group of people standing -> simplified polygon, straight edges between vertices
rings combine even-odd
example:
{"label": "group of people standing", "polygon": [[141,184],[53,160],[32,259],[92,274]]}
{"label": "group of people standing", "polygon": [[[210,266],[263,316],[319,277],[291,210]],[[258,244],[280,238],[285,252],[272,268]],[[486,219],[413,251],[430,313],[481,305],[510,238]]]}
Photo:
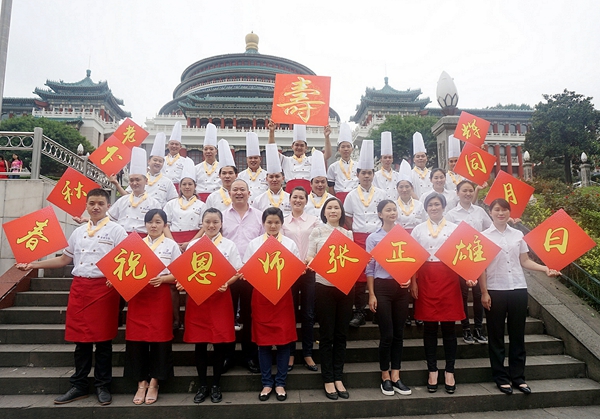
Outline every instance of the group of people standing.
{"label": "group of people standing", "polygon": [[[12,159],[10,163],[3,157],[5,156],[0,155],[0,179],[4,179],[8,178],[13,179],[19,179],[20,177],[19,173],[23,170],[23,162],[18,155],[13,153],[12,155]],[[9,173],[8,175],[1,173]]]}
{"label": "group of people standing", "polygon": [[[448,185],[445,170],[426,168],[427,155],[420,133],[413,138],[415,168],[403,160],[398,173],[391,168],[393,158],[391,133],[382,133],[381,170],[374,171],[373,141],[363,140],[359,161],[352,160],[352,134],[348,124],[342,124],[336,147],[341,158],[326,168],[331,152],[329,127],[324,128],[325,148],[307,157],[306,126],[294,126],[293,157],[279,154],[275,140],[275,124],[271,122],[266,154],[266,170],[262,170],[258,136],[247,133],[247,169],[239,173],[226,140],[217,141],[217,127],[208,123],[203,151],[205,160],[194,167],[192,160],[181,156],[181,126],[177,122],[167,146],[169,153],[164,157],[166,136],[158,134],[148,160],[143,149],[133,148],[128,190],[124,190],[113,180],[123,195],[110,209],[107,193],[99,189],[87,193],[88,220],[72,234],[62,257],[17,266],[24,270],[64,266],[72,262],[74,278],[67,311],[66,340],[76,342],[75,370],[70,391],[54,400],[58,405],[88,396],[87,377],[91,369],[93,347],[96,343],[95,385],[99,403],[110,404],[111,342],[118,330],[119,296],[94,264],[129,234],[138,233],[167,268],[127,303],[125,375],[134,379],[138,385],[133,404],[153,404],[158,398],[159,384],[173,376],[172,331],[180,327],[179,308],[181,285],[168,269],[170,263],[205,234],[237,271],[270,236],[276,239],[308,267],[277,305],[255,290],[239,271],[201,305],[187,298],[183,342],[193,343],[199,381],[194,403],[222,401],[220,375],[232,365],[237,329],[246,368],[261,375],[260,401],[267,401],[273,393],[279,401],[287,400],[286,377],[295,364],[297,335],[296,324],[301,323],[301,347],[304,367],[315,372],[319,370],[313,358],[313,325],[318,321],[320,368],[327,399],[351,397],[342,380],[349,327],[364,324],[366,307],[377,314],[380,336],[379,355],[382,393],[409,395],[412,390],[400,380],[404,328],[412,297],[415,318],[424,322],[423,339],[429,375],[427,387],[431,393],[438,389],[438,371],[436,359],[437,331],[441,324],[445,357],[445,392],[455,393],[454,363],[457,347],[455,321],[463,321],[465,343],[487,342],[482,328],[483,307],[487,310],[490,357],[494,380],[505,394],[515,386],[524,393],[531,392],[524,379],[525,350],[523,341],[527,296],[522,267],[558,274],[529,260],[522,234],[508,225],[511,206],[504,200],[495,200],[490,207],[491,217],[474,204],[477,187],[449,171],[453,183]],[[343,293],[325,278],[311,270],[308,266],[335,229],[369,251],[373,249],[396,224],[403,226],[431,255],[412,279],[401,285],[372,258],[349,294]],[[503,249],[478,282],[465,281],[436,258],[435,253],[462,220],[495,240]],[[465,302],[470,287],[481,304],[475,308],[475,328],[471,334]],[[508,370],[504,367],[504,320],[508,312],[510,342]],[[210,387],[207,380],[208,344],[213,345],[213,378]],[[276,347],[276,375],[271,374],[272,348]],[[100,315],[110,314],[106,321],[96,322]]]}

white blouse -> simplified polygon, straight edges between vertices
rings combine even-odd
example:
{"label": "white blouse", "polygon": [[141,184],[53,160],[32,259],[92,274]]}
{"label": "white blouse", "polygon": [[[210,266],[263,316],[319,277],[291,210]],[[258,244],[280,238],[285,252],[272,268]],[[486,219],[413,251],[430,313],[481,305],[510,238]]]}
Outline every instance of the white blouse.
{"label": "white blouse", "polygon": [[[232,241],[226,238],[222,237],[221,241],[220,241],[216,247],[235,269],[238,270],[242,267],[242,261],[236,246]],[[188,246],[188,249],[201,239],[197,238],[190,242]],[[213,242],[213,244],[218,235],[211,239]]]}
{"label": "white blouse", "polygon": [[[307,258],[314,258],[315,256],[323,246],[335,228],[353,241],[353,232],[340,227],[334,227],[329,224],[323,224],[314,228],[309,237],[309,245],[307,253]],[[328,286],[335,286],[316,272],[315,273],[316,282]]]}
{"label": "white blouse", "polygon": [[184,206],[188,204],[189,200],[183,196],[180,198],[174,199],[168,202],[163,209],[167,216],[169,227],[172,232],[176,232],[198,230],[201,228],[202,221],[201,220],[202,212],[204,205],[201,200],[197,198],[193,204],[184,210],[179,203],[179,199],[181,199]]}
{"label": "white blouse", "polygon": [[[178,244],[173,240],[165,237],[161,243],[154,249],[154,252],[165,266],[166,268],[160,272],[159,276],[168,275],[170,272],[167,267],[176,259],[181,255],[181,252]],[[149,246],[153,244],[156,241],[151,239],[147,235],[147,239],[149,242]]]}
{"label": "white blouse", "polygon": [[[437,237],[433,237],[429,231],[428,225],[426,221],[418,225],[412,230],[411,235],[422,247],[430,253],[430,257],[426,260],[429,262],[437,262],[440,260],[434,255],[457,227],[457,225],[446,220],[446,222],[442,230],[438,233]],[[432,227],[434,231],[437,231],[439,224],[431,221]]]}
{"label": "white blouse", "polygon": [[468,209],[464,209],[460,203],[446,213],[445,217],[449,221],[459,224],[464,221],[479,232],[484,231],[492,225],[492,221],[490,217],[483,208],[472,204]]}
{"label": "white blouse", "polygon": [[502,249],[501,250],[486,269],[487,285],[488,290],[503,290],[526,289],[527,286],[522,266],[520,260],[520,254],[529,252],[529,249],[523,238],[523,233],[507,225],[504,232],[501,232],[493,225],[482,233]]}
{"label": "white blouse", "polygon": [[[151,209],[162,209],[162,207],[158,201],[148,195],[146,199],[135,207],[132,206],[130,202],[131,193],[120,198],[112,205],[108,211],[108,215],[112,221],[114,221],[121,225],[128,233],[132,232],[147,233],[144,220],[145,214]],[[134,204],[140,201],[140,197],[133,197]]]}

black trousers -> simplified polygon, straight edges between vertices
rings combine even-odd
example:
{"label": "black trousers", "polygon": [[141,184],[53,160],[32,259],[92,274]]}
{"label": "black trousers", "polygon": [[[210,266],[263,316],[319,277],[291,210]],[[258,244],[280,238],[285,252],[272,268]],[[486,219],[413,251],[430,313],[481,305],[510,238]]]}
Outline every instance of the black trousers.
{"label": "black trousers", "polygon": [[[494,381],[499,385],[510,384],[519,385],[525,383],[525,370],[526,354],[524,337],[527,312],[528,296],[527,289],[518,289],[505,291],[488,291],[492,301],[491,310],[486,310],[490,362]],[[505,328],[505,319],[508,331],[509,341],[509,349],[508,353],[509,363],[508,369],[504,366],[505,354],[504,334]]]}
{"label": "black trousers", "polygon": [[[207,374],[208,358],[207,343],[195,343],[195,355],[196,367],[199,379],[198,384],[200,386],[207,386]],[[226,343],[220,343],[218,344],[213,344],[213,380],[212,384],[215,386],[220,386],[220,380],[222,373],[225,356],[228,346]]]}
{"label": "black trousers", "polygon": [[354,294],[352,289],[347,296],[335,287],[316,283],[316,319],[319,324],[319,328],[320,340],[319,347],[321,359],[321,370],[323,381],[326,383],[342,380],[343,370],[345,360],[347,336],[349,327],[349,323],[352,317],[352,308],[354,300]]}
{"label": "black trousers", "polygon": [[[88,391],[89,385],[88,375],[91,372],[94,343],[77,343],[74,354],[75,368],[75,372],[70,378],[70,382],[72,386],[84,391]],[[112,380],[112,341],[96,342],[94,377],[95,377],[95,387],[109,387]]]}
{"label": "black trousers", "polygon": [[163,381],[173,376],[173,367],[172,342],[155,342],[133,341],[126,340],[126,361],[124,371],[125,376],[133,379],[137,382],[146,380],[149,381],[153,378]]}
{"label": "black trousers", "polygon": [[374,292],[377,299],[377,305],[378,323],[380,334],[379,353],[380,371],[389,371],[391,363],[391,369],[398,370],[401,368],[401,362],[403,346],[403,333],[406,319],[408,315],[409,301],[409,292],[407,288],[401,288],[397,281],[393,279],[383,279],[375,278],[374,285]]}
{"label": "black trousers", "polygon": [[442,337],[446,363],[445,366],[445,372],[454,373],[455,362],[457,350],[457,340],[455,332],[455,322],[432,322],[424,321],[424,335],[423,339],[426,359],[429,372],[434,372],[438,370],[436,353],[437,349],[437,340],[438,324],[441,324]]}
{"label": "black trousers", "polygon": [[367,286],[367,282],[356,282],[353,289],[354,291],[354,311],[358,313],[366,314],[365,308],[368,303],[368,295],[366,292]]}
{"label": "black trousers", "polygon": [[[244,280],[239,280],[231,285],[231,289],[233,305],[234,319],[237,313],[239,301],[239,323],[243,324],[243,328],[239,333],[239,338],[242,348],[242,352],[246,362],[250,360],[257,360],[257,347],[251,338],[251,301],[253,289],[251,284]],[[228,345],[227,358],[232,358],[235,351],[235,342]]]}
{"label": "black trousers", "polygon": [[[473,307],[474,329],[482,329],[483,316],[484,310],[481,300],[482,293],[478,282],[475,286],[471,287],[472,291],[473,299]],[[463,303],[465,315],[465,319],[461,321],[463,330],[470,329],[469,317],[468,310],[468,297],[469,287],[466,282],[462,277],[460,281]]]}
{"label": "black trousers", "polygon": [[[313,345],[314,338],[313,335],[313,330],[315,319],[315,272],[308,270],[305,274],[301,275],[292,287],[292,292],[296,317],[296,323],[301,322],[301,336],[303,357],[312,357]],[[290,344],[290,355],[294,357],[296,349],[296,341]]]}

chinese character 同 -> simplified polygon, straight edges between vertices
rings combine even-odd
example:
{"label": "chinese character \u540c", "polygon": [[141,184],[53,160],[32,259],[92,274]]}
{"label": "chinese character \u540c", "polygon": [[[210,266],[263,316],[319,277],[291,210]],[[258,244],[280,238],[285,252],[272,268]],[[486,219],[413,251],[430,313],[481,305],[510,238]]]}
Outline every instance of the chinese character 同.
{"label": "chinese character \u540c", "polygon": [[462,135],[467,139],[468,139],[473,135],[480,139],[481,138],[480,134],[479,129],[476,124],[476,119],[472,119],[474,120],[470,122],[462,125]]}
{"label": "chinese character \u540c", "polygon": [[390,259],[385,258],[386,262],[392,263],[399,262],[416,262],[416,259],[415,259],[411,257],[405,257],[403,256],[404,250],[402,246],[407,244],[408,243],[404,241],[401,241],[397,242],[391,242],[392,247],[397,247],[397,249],[392,251],[392,258]]}
{"label": "chinese character \u540c", "polygon": [[281,282],[281,272],[285,265],[285,260],[280,257],[281,253],[280,251],[276,251],[270,254],[266,253],[265,261],[259,258],[258,260],[262,263],[265,275],[270,270],[277,269],[277,290],[281,289],[280,288]]}
{"label": "chinese character \u540c", "polygon": [[128,142],[135,142],[135,134],[136,132],[134,126],[130,125],[126,128],[126,129],[122,143],[125,144]]}
{"label": "chinese character \u540c", "polygon": [[71,181],[67,180],[61,192],[64,196],[64,200],[69,204],[71,204],[71,197],[75,193],[78,199],[81,199],[82,196],[87,196],[86,192],[82,190],[83,186],[82,182],[78,182],[78,186],[74,189],[73,190],[70,186],[69,188],[70,182]]}
{"label": "chinese character \u540c", "polygon": [[[546,235],[544,243],[544,249],[548,252],[555,247],[561,254],[565,254],[567,249],[569,234],[567,230],[563,227],[553,229],[547,229]],[[554,236],[555,232],[559,234],[558,236]],[[552,242],[560,241],[560,243],[552,243]]]}
{"label": "chinese character \u540c", "polygon": [[215,277],[216,273],[209,271],[212,265],[213,260],[212,253],[206,252],[198,253],[194,252],[191,264],[194,271],[191,275],[188,276],[188,282],[195,278],[198,283],[205,285],[211,284],[211,280],[206,277],[208,276]]}
{"label": "chinese character \u540c", "polygon": [[510,183],[505,183],[507,184],[503,184],[505,197],[506,201],[512,204],[516,204],[518,203],[513,187],[514,186]]}
{"label": "chinese character \u540c", "polygon": [[359,262],[359,258],[353,258],[346,255],[349,251],[349,250],[346,244],[342,245],[338,245],[338,252],[337,257],[335,253],[336,249],[336,245],[330,245],[329,248],[330,249],[329,254],[330,257],[328,263],[333,267],[326,273],[336,273],[338,270],[338,262],[343,269],[347,260],[349,262],[355,263]]}
{"label": "chinese character \u540c", "polygon": [[474,176],[474,171],[480,171],[487,174],[487,170],[485,164],[481,155],[479,152],[473,152],[470,156],[470,161],[469,156],[465,155],[465,161],[468,171],[471,176]]}
{"label": "chinese character \u540c", "polygon": [[[101,161],[102,164],[106,164],[107,160],[113,161],[113,155],[120,149],[116,146],[110,146],[106,148],[107,152],[107,154]],[[120,155],[115,156],[118,157],[121,161],[124,158]]]}
{"label": "chinese character \u540c", "polygon": [[[114,259],[115,262],[119,263],[119,265],[112,273],[117,276],[120,281],[124,280],[123,279],[123,272],[127,276],[131,275],[134,279],[139,280],[145,278],[147,274],[145,264],[142,265],[142,271],[136,275],[136,269],[140,263],[141,254],[137,254],[130,250],[129,256],[127,261],[123,255],[127,255],[127,250],[121,249],[118,255]],[[128,268],[124,271],[124,267],[127,262]]]}
{"label": "chinese character \u540c", "polygon": [[285,115],[292,115],[297,114],[304,123],[308,122],[311,116],[311,110],[316,109],[320,106],[313,106],[316,105],[324,105],[325,102],[318,100],[310,100],[309,95],[320,97],[321,93],[319,90],[309,88],[309,85],[313,82],[302,77],[298,77],[298,81],[292,83],[291,91],[285,92],[283,96],[291,96],[289,102],[276,105],[284,109]]}
{"label": "chinese character \u540c", "polygon": [[[455,246],[457,251],[452,263],[454,265],[456,265],[458,261],[466,260],[467,258],[473,262],[479,262],[487,260],[483,255],[483,245],[481,245],[481,241],[478,235],[474,235],[473,243],[470,243],[466,246],[461,239],[460,243]],[[462,251],[466,248],[466,252]]]}
{"label": "chinese character \u540c", "polygon": [[43,234],[43,230],[48,224],[49,220],[47,219],[44,221],[36,221],[36,226],[24,236],[17,239],[16,243],[20,244],[26,241],[25,247],[33,251],[34,251],[38,244],[40,239],[46,242],[50,241]]}

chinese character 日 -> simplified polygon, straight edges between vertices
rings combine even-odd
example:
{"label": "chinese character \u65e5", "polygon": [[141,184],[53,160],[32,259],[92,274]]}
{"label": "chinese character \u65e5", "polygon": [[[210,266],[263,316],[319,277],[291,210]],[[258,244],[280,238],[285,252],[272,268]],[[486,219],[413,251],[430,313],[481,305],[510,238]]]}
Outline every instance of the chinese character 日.
{"label": "chinese character \u65e5", "polygon": [[195,271],[190,275],[188,277],[188,281],[195,279],[200,284],[207,285],[211,285],[211,280],[206,277],[208,276],[215,277],[216,273],[209,271],[212,265],[213,259],[212,253],[206,252],[198,253],[194,252],[191,263],[192,269]]}
{"label": "chinese character \u65e5", "polygon": [[[556,248],[563,256],[566,252],[568,243],[569,234],[568,231],[563,227],[553,229],[548,229],[546,233],[544,244],[544,248],[548,253],[551,249]],[[561,243],[553,243],[558,241]],[[553,235],[558,234],[555,236]]]}
{"label": "chinese character \u65e5", "polygon": [[330,245],[329,248],[330,249],[329,253],[330,257],[328,263],[333,267],[326,273],[336,273],[338,270],[338,263],[344,269],[346,261],[354,263],[360,262],[358,258],[353,258],[346,255],[349,251],[349,250],[346,244],[337,246],[338,254],[335,254],[336,250],[336,245]]}
{"label": "chinese character \u65e5", "polygon": [[271,270],[276,269],[277,273],[277,290],[281,289],[280,288],[281,282],[281,272],[285,265],[285,260],[280,257],[282,251],[275,251],[270,254],[266,253],[265,261],[259,258],[258,260],[262,263],[264,272],[266,274]]}
{"label": "chinese character \u65e5", "polygon": [[[118,255],[113,260],[120,265],[112,273],[117,276],[120,281],[124,280],[123,279],[123,273],[127,276],[131,275],[134,279],[139,280],[145,278],[147,274],[146,269],[146,265],[143,263],[141,272],[135,273],[140,261],[141,254],[137,254],[132,251],[130,251],[127,261],[123,256],[127,254],[127,250],[121,249]],[[125,264],[129,265],[125,271]]]}
{"label": "chinese character \u65e5", "polygon": [[391,242],[391,245],[398,248],[392,251],[392,258],[385,258],[386,262],[392,263],[399,262],[416,262],[416,259],[409,257],[404,257],[403,254],[405,250],[401,248],[408,243],[404,241],[397,242]]}
{"label": "chinese character \u65e5", "polygon": [[40,239],[46,242],[49,242],[48,238],[43,235],[43,229],[48,226],[49,218],[44,221],[36,221],[36,226],[24,236],[16,240],[16,244],[20,244],[26,241],[25,247],[33,251],[35,250],[38,244]]}
{"label": "chinese character \u65e5", "polygon": [[286,115],[293,115],[297,113],[298,117],[305,123],[309,122],[311,115],[311,110],[316,109],[325,104],[325,102],[318,100],[311,100],[310,96],[316,96],[317,98],[321,96],[321,92],[316,89],[309,88],[313,81],[298,76],[298,81],[292,83],[291,91],[285,92],[284,95],[286,97],[290,96],[289,102],[276,105],[283,108]]}
{"label": "chinese character \u65e5", "polygon": [[483,245],[482,245],[478,235],[474,235],[473,243],[470,243],[467,245],[464,244],[462,238],[460,243],[456,245],[456,254],[454,258],[452,264],[455,266],[459,260],[460,261],[467,259],[467,258],[473,262],[481,262],[487,260],[483,255]]}

